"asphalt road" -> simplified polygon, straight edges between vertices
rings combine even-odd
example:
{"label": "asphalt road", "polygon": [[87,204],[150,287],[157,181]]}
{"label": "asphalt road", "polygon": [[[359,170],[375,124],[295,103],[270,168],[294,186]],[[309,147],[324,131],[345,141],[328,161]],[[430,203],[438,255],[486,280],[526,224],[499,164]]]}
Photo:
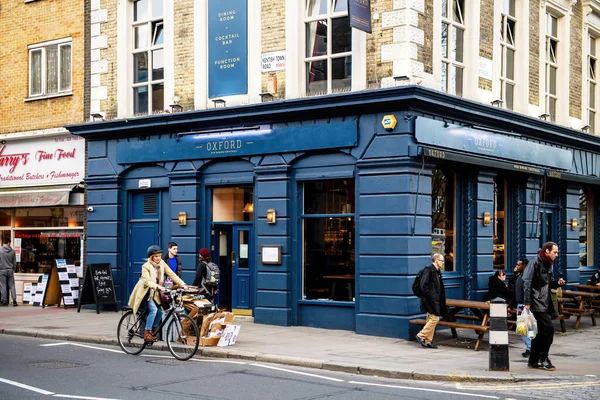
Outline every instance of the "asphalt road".
{"label": "asphalt road", "polygon": [[374,399],[508,399],[552,398],[559,393],[561,399],[574,398],[584,400],[583,390],[589,390],[590,397],[599,392],[600,386],[592,381],[567,388],[548,387],[547,383],[528,389],[521,386],[479,384],[467,385],[463,384],[382,379],[350,374],[237,360],[195,358],[186,362],[174,360],[168,353],[146,350],[139,356],[126,355],[117,347],[61,342],[45,339],[0,335],[0,399],[37,399],[50,397],[84,399],[165,399],[182,398],[205,399],[295,399],[301,400],[314,399],[343,400]]}

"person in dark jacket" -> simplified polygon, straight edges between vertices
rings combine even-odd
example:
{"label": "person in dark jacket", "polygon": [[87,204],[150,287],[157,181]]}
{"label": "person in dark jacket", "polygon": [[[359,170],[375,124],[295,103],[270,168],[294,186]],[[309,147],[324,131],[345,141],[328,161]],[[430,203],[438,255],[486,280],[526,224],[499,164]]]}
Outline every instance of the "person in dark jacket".
{"label": "person in dark jacket", "polygon": [[600,266],[599,266],[597,271],[592,277],[590,281],[590,285],[594,286],[600,286]]}
{"label": "person in dark jacket", "polygon": [[213,286],[205,284],[207,273],[207,263],[211,262],[212,260],[210,252],[207,248],[201,248],[199,254],[199,261],[198,266],[196,272],[195,278],[192,285],[198,287],[200,294],[204,295],[206,299],[212,302],[215,296],[218,292],[218,286]]}
{"label": "person in dark jacket", "polygon": [[178,251],[178,247],[177,243],[173,242],[168,242],[168,251],[162,258],[165,262],[178,277],[181,277],[182,267],[182,263],[180,257],[177,255]]}
{"label": "person in dark jacket", "polygon": [[497,270],[489,279],[488,292],[486,300],[488,301],[492,300],[496,298],[501,298],[506,301],[507,305],[511,304],[513,296],[506,284],[506,274],[504,270]]}
{"label": "person in dark jacket", "polygon": [[439,317],[447,314],[445,290],[442,279],[441,268],[444,264],[444,256],[436,252],[432,257],[432,264],[428,267],[424,269],[420,282],[420,288],[423,295],[420,299],[421,301],[421,312],[427,312],[426,323],[423,328],[416,336],[417,341],[424,347],[431,348],[436,348],[438,347],[433,341],[435,329],[439,321]]}
{"label": "person in dark jacket", "polygon": [[15,287],[14,275],[16,267],[16,256],[14,251],[10,245],[11,243],[10,237],[3,240],[3,245],[0,249],[0,305],[4,306],[8,306],[9,298],[9,290],[13,301],[13,306],[18,306]]}
{"label": "person in dark jacket", "polygon": [[529,368],[542,369],[552,371],[556,370],[548,357],[550,348],[553,342],[554,328],[550,316],[553,310],[553,305],[551,299],[551,289],[565,283],[561,277],[558,281],[553,281],[553,265],[554,261],[558,255],[558,247],[556,243],[552,242],[547,242],[542,247],[538,254],[527,266],[523,275],[523,285],[524,307],[532,311],[537,322],[538,333],[532,341],[531,350],[528,363]]}
{"label": "person in dark jacket", "polygon": [[[528,263],[528,259],[519,259],[514,270],[514,277],[510,279],[514,280],[513,290],[514,288],[513,303],[513,307],[516,307],[518,315],[522,311],[524,299],[523,298],[523,273]],[[531,340],[527,335],[521,336],[524,343],[526,347],[526,351],[522,353],[522,356],[528,358],[531,352]]]}

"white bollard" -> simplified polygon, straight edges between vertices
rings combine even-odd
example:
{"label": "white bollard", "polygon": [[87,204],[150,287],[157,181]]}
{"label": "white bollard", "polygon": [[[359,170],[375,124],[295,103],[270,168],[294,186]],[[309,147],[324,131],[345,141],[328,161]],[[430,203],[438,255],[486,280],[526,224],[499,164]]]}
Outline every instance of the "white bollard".
{"label": "white bollard", "polygon": [[489,359],[489,371],[509,371],[509,346],[507,324],[507,308],[505,300],[501,298],[496,298],[490,301],[490,318],[489,341],[490,346]]}

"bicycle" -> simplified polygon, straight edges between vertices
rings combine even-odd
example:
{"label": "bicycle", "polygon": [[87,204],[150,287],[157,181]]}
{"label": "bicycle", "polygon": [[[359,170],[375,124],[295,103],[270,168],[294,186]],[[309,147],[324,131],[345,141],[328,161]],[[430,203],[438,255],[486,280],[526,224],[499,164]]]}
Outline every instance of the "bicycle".
{"label": "bicycle", "polygon": [[[199,344],[199,329],[195,321],[189,316],[183,313],[183,294],[186,290],[180,288],[172,290],[164,290],[169,297],[169,307],[168,312],[161,322],[156,331],[160,332],[164,326],[168,323],[165,341],[170,352],[176,359],[184,361],[188,360],[196,354]],[[148,309],[140,310],[134,315],[132,307],[124,306],[122,309],[124,312],[119,322],[117,330],[117,336],[119,344],[123,351],[128,354],[135,355],[139,354],[147,347],[151,347],[154,342],[144,340],[144,333]]]}

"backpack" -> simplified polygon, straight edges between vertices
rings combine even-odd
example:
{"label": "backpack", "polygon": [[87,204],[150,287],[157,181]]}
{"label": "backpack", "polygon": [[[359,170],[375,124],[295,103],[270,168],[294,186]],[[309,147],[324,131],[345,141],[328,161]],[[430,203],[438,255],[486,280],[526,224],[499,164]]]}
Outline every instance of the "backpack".
{"label": "backpack", "polygon": [[214,262],[210,261],[212,262],[205,263],[206,269],[206,276],[204,282],[208,285],[213,286],[217,286],[219,283],[220,274],[220,270],[218,266]]}
{"label": "backpack", "polygon": [[422,269],[417,273],[414,281],[412,287],[413,294],[418,297],[422,297],[423,295],[420,285],[422,275],[423,275],[425,269],[429,268],[430,267],[425,267]]}

